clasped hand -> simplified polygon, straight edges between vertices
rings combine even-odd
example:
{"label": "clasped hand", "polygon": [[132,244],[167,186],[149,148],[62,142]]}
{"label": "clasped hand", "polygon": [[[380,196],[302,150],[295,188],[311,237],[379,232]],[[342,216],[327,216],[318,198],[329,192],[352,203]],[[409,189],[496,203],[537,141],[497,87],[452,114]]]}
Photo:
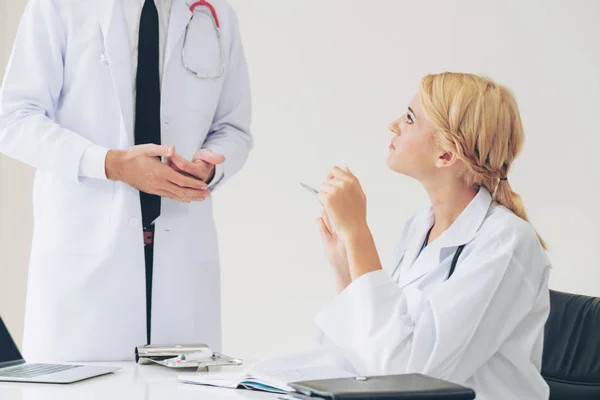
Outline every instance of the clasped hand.
{"label": "clasped hand", "polygon": [[143,192],[187,203],[194,201],[203,201],[210,196],[208,185],[215,175],[215,166],[221,164],[225,161],[225,157],[207,149],[203,149],[197,152],[191,161],[186,160],[180,155],[176,153],[174,146],[147,144],[135,146],[126,150],[112,150],[108,152],[106,159],[106,174],[108,179],[122,181]]}

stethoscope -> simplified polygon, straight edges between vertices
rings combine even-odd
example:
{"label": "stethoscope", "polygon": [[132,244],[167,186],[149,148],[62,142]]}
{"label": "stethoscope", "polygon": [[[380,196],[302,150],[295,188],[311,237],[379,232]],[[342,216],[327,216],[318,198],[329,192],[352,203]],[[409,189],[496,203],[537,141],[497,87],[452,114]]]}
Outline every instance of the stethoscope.
{"label": "stethoscope", "polygon": [[[196,76],[201,79],[217,79],[224,75],[226,70],[226,66],[223,49],[222,39],[219,20],[215,7],[206,0],[200,0],[193,3],[189,8],[192,14],[192,15],[186,26],[182,51],[182,61],[185,68]],[[195,12],[200,7],[211,17],[216,34],[219,46],[221,65],[220,71],[216,74],[203,73],[196,71],[188,65],[186,58],[186,46],[190,24],[194,18]]]}
{"label": "stethoscope", "polygon": [[[452,276],[454,272],[460,256],[462,252],[464,249],[465,245],[460,245],[457,249],[454,255],[451,265],[450,270],[446,278],[447,281],[451,276]],[[404,258],[404,251],[403,253],[395,267],[390,276],[392,277],[396,275]]]}

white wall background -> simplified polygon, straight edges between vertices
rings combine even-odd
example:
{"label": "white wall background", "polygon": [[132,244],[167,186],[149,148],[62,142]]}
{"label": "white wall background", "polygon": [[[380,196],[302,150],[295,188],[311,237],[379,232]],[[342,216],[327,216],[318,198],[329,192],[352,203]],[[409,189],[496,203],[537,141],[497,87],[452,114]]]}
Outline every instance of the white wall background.
{"label": "white wall background", "polygon": [[[33,169],[0,154],[0,310],[0,314],[19,343],[22,336],[29,251],[32,228],[31,200]],[[3,78],[6,61],[9,57],[17,26],[26,0],[0,0],[0,73]]]}
{"label": "white wall background", "polygon": [[[551,286],[556,289],[600,296],[600,221],[598,185],[600,178],[597,154],[600,143],[600,130],[596,115],[600,109],[600,2],[596,0],[502,0],[427,0],[418,2],[401,0],[306,0],[302,1],[230,0],[238,12],[250,69],[254,98],[254,132],[257,144],[245,169],[216,195],[216,218],[219,226],[223,276],[224,347],[227,352],[240,357],[256,357],[307,347],[312,343],[313,318],[320,306],[334,294],[332,278],[322,256],[314,221],[319,212],[318,202],[299,186],[300,181],[318,186],[333,163],[351,167],[361,179],[369,200],[369,220],[383,258],[387,259],[395,237],[408,215],[428,205],[426,195],[417,183],[386,170],[385,161],[390,136],[386,128],[389,121],[403,113],[423,74],[448,70],[486,74],[512,88],[518,98],[528,137],[525,149],[510,175],[513,186],[523,196],[533,223],[550,245],[553,268]],[[13,331],[21,335],[31,220],[30,209],[31,169],[2,157],[0,167],[0,311]],[[0,0],[2,42],[6,58],[24,0]]]}

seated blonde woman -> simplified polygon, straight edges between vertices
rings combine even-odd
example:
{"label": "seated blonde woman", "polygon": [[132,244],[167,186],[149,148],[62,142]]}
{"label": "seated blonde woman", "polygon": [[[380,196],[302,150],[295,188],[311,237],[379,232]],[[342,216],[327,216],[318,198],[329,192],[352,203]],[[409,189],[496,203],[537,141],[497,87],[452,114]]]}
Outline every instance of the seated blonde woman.
{"label": "seated blonde woman", "polygon": [[323,340],[337,348],[360,375],[421,373],[466,385],[477,391],[477,400],[548,399],[548,388],[540,373],[544,326],[549,312],[548,263],[544,244],[528,221],[521,199],[510,187],[509,172],[522,147],[524,134],[517,103],[508,89],[486,78],[467,74],[446,73],[423,77],[420,89],[403,116],[391,124],[393,135],[387,162],[392,171],[417,179],[429,193],[432,208],[409,219],[400,235],[391,264],[383,270],[366,218],[366,199],[358,179],[347,169],[334,168],[318,194],[325,209],[319,223],[329,261],[333,268],[340,293],[317,317],[317,324],[323,334]]}

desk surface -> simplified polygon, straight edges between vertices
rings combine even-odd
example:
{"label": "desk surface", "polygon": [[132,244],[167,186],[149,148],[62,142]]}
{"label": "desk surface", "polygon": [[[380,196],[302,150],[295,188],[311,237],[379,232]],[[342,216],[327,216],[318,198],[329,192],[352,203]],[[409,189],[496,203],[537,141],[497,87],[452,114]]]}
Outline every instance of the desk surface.
{"label": "desk surface", "polygon": [[130,400],[202,400],[206,399],[227,400],[237,399],[272,400],[277,399],[278,395],[250,391],[214,388],[185,384],[177,381],[177,376],[183,372],[173,370],[157,365],[139,365],[132,363],[101,363],[89,365],[100,365],[113,366],[123,368],[115,373],[72,384],[61,385],[9,383],[0,382],[0,400],[119,400],[123,399]]}

